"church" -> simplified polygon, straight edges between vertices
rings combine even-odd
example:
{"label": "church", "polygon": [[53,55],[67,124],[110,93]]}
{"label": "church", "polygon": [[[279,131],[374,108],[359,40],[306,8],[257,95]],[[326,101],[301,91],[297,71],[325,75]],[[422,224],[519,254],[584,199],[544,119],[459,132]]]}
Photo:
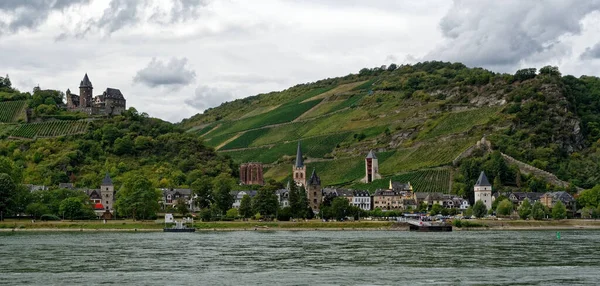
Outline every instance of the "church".
{"label": "church", "polygon": [[68,88],[66,92],[67,110],[72,111],[77,111],[86,113],[90,115],[118,115],[126,110],[126,101],[123,95],[119,89],[108,88],[101,94],[94,97],[93,94],[93,86],[87,74],[87,72],[79,85],[80,95],[73,94]]}

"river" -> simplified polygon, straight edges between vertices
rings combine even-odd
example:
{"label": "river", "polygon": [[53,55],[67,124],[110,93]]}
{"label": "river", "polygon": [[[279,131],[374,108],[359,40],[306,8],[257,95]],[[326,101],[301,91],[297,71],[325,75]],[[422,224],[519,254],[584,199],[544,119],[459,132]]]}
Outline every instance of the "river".
{"label": "river", "polygon": [[399,231],[252,231],[173,233],[99,232],[28,232],[0,233],[0,285],[86,285],[111,283],[123,285],[239,285],[255,284],[276,285],[414,285],[428,284],[449,285],[465,284],[493,285],[570,285],[583,284],[596,285],[600,280],[600,231],[564,230],[558,240],[555,231],[482,231],[442,233],[419,233]]}

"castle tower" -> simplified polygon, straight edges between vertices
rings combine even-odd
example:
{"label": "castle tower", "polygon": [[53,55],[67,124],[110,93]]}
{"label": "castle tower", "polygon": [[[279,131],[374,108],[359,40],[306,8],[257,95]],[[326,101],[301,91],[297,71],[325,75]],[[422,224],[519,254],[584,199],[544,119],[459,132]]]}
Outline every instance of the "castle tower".
{"label": "castle tower", "polygon": [[322,201],[322,189],[320,179],[316,173],[314,168],[312,174],[306,185],[306,192],[308,200],[309,205],[314,213],[318,213],[320,205]]}
{"label": "castle tower", "polygon": [[482,171],[474,187],[474,201],[476,202],[480,200],[485,204],[488,210],[492,208],[492,185],[490,184],[488,179],[484,172]]}
{"label": "castle tower", "polygon": [[293,167],[293,178],[295,183],[299,186],[306,186],[306,167],[303,162],[303,157],[301,149],[301,144],[302,143],[298,142],[296,158],[295,164]]}
{"label": "castle tower", "polygon": [[84,108],[93,106],[93,87],[91,82],[88,77],[87,73],[86,73],[83,79],[80,83],[80,106]]}
{"label": "castle tower", "polygon": [[72,97],[70,89],[67,89],[66,93],[65,93],[67,104],[67,108],[73,108],[73,104]]}
{"label": "castle tower", "polygon": [[366,175],[364,179],[363,178],[363,182],[367,183],[371,183],[372,181],[377,179],[381,179],[381,175],[378,172],[378,160],[373,150],[370,150],[370,151],[365,159]]}
{"label": "castle tower", "polygon": [[251,163],[244,163],[240,165],[240,180],[242,184],[249,185],[264,185],[263,170],[262,163],[249,162]]}
{"label": "castle tower", "polygon": [[102,182],[100,191],[102,199],[101,203],[102,203],[105,208],[105,210],[107,210],[112,213],[114,213],[113,202],[114,204],[114,186],[112,181],[108,173],[109,172],[107,172]]}

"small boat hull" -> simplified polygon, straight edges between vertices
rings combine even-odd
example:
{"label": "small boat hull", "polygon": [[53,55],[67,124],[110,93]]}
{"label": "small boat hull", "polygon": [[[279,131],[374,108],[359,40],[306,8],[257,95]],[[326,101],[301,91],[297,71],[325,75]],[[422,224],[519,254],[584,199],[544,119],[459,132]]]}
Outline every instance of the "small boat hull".
{"label": "small boat hull", "polygon": [[452,226],[450,225],[430,226],[422,225],[423,226],[415,225],[412,224],[408,226],[410,231],[427,232],[451,232],[452,230]]}
{"label": "small boat hull", "polygon": [[194,228],[180,228],[182,229],[174,228],[163,228],[164,232],[195,232],[196,229]]}

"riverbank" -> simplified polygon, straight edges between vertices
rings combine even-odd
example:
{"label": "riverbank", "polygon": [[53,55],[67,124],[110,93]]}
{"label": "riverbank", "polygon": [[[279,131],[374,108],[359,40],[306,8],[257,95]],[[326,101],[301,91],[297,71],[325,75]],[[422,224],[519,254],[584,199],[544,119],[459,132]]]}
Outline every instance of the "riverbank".
{"label": "riverbank", "polygon": [[[315,230],[336,231],[359,230],[404,231],[408,230],[408,223],[396,223],[388,221],[368,221],[324,222],[317,220],[290,222],[270,222],[248,221],[218,222],[194,222],[194,227],[199,231],[275,231],[279,230],[294,231],[308,231]],[[121,220],[102,222],[104,221],[70,221],[32,222],[28,220],[8,220],[0,223],[0,231],[8,232],[17,231],[35,231],[46,232],[69,231],[102,232],[161,232],[165,226],[163,222],[151,221],[143,221]],[[469,224],[465,227],[453,227],[457,231],[488,230],[551,230],[600,229],[600,220],[562,220],[558,221],[512,220],[478,220],[472,219],[463,221]]]}

